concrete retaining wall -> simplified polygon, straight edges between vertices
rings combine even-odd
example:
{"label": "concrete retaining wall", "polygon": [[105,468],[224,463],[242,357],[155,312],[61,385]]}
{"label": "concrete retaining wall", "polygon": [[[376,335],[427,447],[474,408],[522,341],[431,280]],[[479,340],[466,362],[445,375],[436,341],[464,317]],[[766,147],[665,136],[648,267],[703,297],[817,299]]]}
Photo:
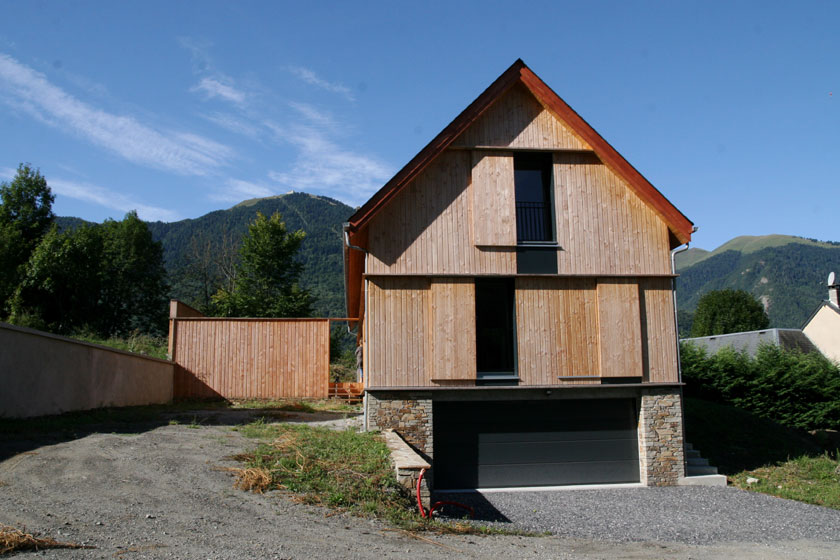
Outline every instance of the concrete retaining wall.
{"label": "concrete retaining wall", "polygon": [[174,363],[168,361],[145,357],[34,330],[0,323],[0,417],[29,417],[111,406],[128,406],[171,402],[173,396]]}

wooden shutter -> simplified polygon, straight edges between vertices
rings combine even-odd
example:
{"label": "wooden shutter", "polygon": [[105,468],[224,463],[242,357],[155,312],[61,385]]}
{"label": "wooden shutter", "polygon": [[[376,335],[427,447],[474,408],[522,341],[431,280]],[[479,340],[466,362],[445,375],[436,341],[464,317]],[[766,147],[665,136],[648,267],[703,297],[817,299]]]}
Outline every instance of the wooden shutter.
{"label": "wooden shutter", "polygon": [[473,151],[471,184],[472,194],[472,222],[473,238],[475,246],[516,246],[516,224],[513,156],[512,152]]}
{"label": "wooden shutter", "polygon": [[476,375],[475,287],[472,279],[456,278],[438,278],[431,281],[429,303],[428,337],[429,341],[429,367],[431,379],[441,381],[451,381],[475,379]]}
{"label": "wooden shutter", "polygon": [[600,342],[600,377],[641,377],[643,373],[639,287],[635,280],[613,279],[599,281],[597,289]]}

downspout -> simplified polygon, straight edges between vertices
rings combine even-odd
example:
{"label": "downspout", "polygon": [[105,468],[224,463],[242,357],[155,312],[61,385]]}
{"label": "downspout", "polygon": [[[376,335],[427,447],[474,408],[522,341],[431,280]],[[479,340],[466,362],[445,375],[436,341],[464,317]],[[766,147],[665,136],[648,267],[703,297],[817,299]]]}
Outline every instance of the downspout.
{"label": "downspout", "polygon": [[[343,224],[343,234],[345,246],[349,249],[360,251],[366,254],[368,253],[364,248],[351,244],[349,240],[349,229],[350,225],[348,221]],[[343,274],[343,278],[345,298],[345,310],[348,306],[347,274]],[[348,321],[347,328],[349,334],[353,334],[353,331],[350,327]]]}
{"label": "downspout", "polygon": [[[343,225],[343,234],[345,246],[351,250],[356,250],[365,254],[364,265],[364,272],[367,273],[367,261],[366,257],[368,252],[363,248],[350,243],[349,234],[350,223],[346,221]],[[368,432],[368,409],[367,404],[368,396],[365,390],[363,398],[363,430]],[[347,274],[345,273],[343,278],[345,293],[345,309],[347,309],[348,305]],[[363,281],[365,285],[364,292],[360,297],[364,297],[364,309],[367,310],[367,283]],[[363,353],[362,378],[365,384],[367,383],[366,373],[364,369],[364,355]],[[349,334],[354,334],[348,322],[347,329]],[[363,338],[366,344],[368,339],[365,332]],[[367,322],[362,322],[366,329]],[[363,318],[358,317],[359,321]],[[349,267],[349,258],[347,261]]]}
{"label": "downspout", "polygon": [[[685,411],[684,394],[682,382],[682,375],[678,315],[676,289],[676,283],[675,258],[676,254],[683,252],[689,249],[690,243],[686,243],[684,247],[679,247],[672,250],[670,254],[671,262],[672,284],[672,293],[675,330],[676,337],[675,338],[679,388],[680,398],[682,436],[683,444],[683,477],[686,477],[686,467],[687,461],[685,427]],[[699,227],[695,226],[691,229],[693,234],[697,231]]]}

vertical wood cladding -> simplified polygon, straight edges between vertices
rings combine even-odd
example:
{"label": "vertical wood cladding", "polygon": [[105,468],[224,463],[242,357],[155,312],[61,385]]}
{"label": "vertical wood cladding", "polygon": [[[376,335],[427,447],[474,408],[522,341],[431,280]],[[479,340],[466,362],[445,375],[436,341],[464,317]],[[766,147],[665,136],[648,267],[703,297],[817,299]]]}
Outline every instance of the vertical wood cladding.
{"label": "vertical wood cladding", "polygon": [[431,281],[429,297],[429,320],[428,324],[429,356],[433,358],[428,361],[430,380],[455,381],[476,378],[476,326],[475,285],[472,279],[436,278]]}
{"label": "vertical wood cladding", "polygon": [[472,152],[472,227],[474,244],[478,246],[511,246],[517,243],[513,156],[512,152],[489,152],[480,150]]}
{"label": "vertical wood cladding", "polygon": [[477,274],[482,273],[515,274],[515,248],[477,248],[472,239],[472,208],[470,189],[472,154],[468,151],[451,151],[443,154],[417,179],[391,201],[387,211],[377,216],[369,226],[369,238],[367,272],[371,274]]}
{"label": "vertical wood cladding", "polygon": [[590,377],[599,375],[598,307],[595,279],[523,277],[516,279],[516,315],[519,375],[522,385],[548,385],[566,383],[592,383],[598,380],[559,380],[558,377]]}
{"label": "vertical wood cladding", "polygon": [[608,280],[598,282],[597,291],[600,341],[600,377],[643,377],[639,284],[634,280]]}
{"label": "vertical wood cladding", "polygon": [[558,242],[563,250],[558,253],[558,273],[571,274],[670,274],[668,229],[664,221],[646,204],[616,175],[599,161],[594,154],[555,153],[554,158],[554,181],[555,217]]}
{"label": "vertical wood cladding", "polygon": [[431,384],[427,368],[427,350],[429,346],[427,326],[428,321],[430,282],[427,278],[383,277],[368,280],[368,305],[367,309],[368,337],[366,342],[367,386],[425,386]]}
{"label": "vertical wood cladding", "polygon": [[[677,382],[676,343],[672,296],[669,278],[627,279],[600,278],[517,277],[516,282],[516,329],[518,373],[521,385],[598,384],[601,377],[639,377],[648,382]],[[368,387],[415,387],[444,385],[474,378],[476,371],[475,340],[475,293],[472,279],[397,277],[369,278],[369,341],[365,358]]]}
{"label": "vertical wood cladding", "polygon": [[640,294],[643,301],[640,306],[642,317],[642,344],[645,378],[645,382],[678,382],[677,334],[674,316],[674,305],[671,278],[647,278],[640,281]]}
{"label": "vertical wood cladding", "polygon": [[[513,208],[512,156],[506,152],[493,154],[486,151],[452,150],[444,154],[391,202],[388,212],[379,215],[370,225],[368,272],[374,274],[512,274],[516,272],[515,252],[515,219],[511,215]],[[668,228],[659,216],[592,154],[554,153],[553,189],[555,229],[558,243],[558,273],[563,274],[670,274]],[[510,177],[508,186],[504,184],[503,177]]]}
{"label": "vertical wood cladding", "polygon": [[538,149],[570,149],[583,150],[590,149],[589,145],[580,139],[562,122],[549,113],[524,86],[519,85],[514,87],[493,105],[468,129],[452,144],[456,146],[485,146]]}
{"label": "vertical wood cladding", "polygon": [[173,359],[177,364],[175,394],[177,398],[203,398],[220,396],[226,398],[258,398],[262,399],[292,397],[326,398],[328,394],[329,370],[329,322],[325,320],[237,320],[199,319],[193,320],[175,319],[174,324]]}

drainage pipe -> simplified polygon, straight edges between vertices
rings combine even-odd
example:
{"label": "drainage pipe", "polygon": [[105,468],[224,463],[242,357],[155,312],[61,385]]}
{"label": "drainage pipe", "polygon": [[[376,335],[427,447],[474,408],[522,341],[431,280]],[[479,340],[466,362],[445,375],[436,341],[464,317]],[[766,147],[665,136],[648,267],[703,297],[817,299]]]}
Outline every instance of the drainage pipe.
{"label": "drainage pipe", "polygon": [[434,511],[444,505],[453,505],[469,511],[471,519],[475,517],[475,510],[470,506],[452,501],[436,501],[430,508],[427,513],[422,505],[421,492],[421,485],[426,469],[422,468],[419,475],[416,487],[416,496],[418,508],[422,517],[429,519],[431,518]]}

